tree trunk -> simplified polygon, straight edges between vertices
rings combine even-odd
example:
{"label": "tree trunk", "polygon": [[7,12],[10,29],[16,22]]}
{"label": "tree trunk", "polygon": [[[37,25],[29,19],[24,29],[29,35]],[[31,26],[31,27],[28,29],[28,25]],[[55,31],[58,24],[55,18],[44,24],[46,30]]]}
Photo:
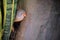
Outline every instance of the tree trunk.
{"label": "tree trunk", "polygon": [[59,1],[57,0],[53,1],[55,0],[26,0],[24,1],[25,5],[24,3],[25,10],[27,11],[27,17],[23,20],[19,29],[16,36],[16,40],[60,40],[59,38],[60,36],[60,29],[59,31],[60,27],[59,28],[60,24],[59,26],[60,22],[60,20],[59,22],[60,18],[59,20],[60,16],[60,10],[59,12],[60,8]]}

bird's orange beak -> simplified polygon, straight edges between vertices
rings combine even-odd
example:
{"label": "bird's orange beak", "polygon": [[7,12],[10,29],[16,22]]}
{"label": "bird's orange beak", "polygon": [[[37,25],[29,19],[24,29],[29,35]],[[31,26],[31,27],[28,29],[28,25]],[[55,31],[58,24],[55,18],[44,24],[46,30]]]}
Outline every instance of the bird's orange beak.
{"label": "bird's orange beak", "polygon": [[25,17],[28,15],[24,12],[23,15]]}

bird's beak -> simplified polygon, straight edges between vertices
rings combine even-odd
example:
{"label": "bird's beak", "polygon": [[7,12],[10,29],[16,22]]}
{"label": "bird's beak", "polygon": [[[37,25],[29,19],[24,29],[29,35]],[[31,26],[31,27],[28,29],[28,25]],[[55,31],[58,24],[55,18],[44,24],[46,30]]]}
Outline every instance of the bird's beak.
{"label": "bird's beak", "polygon": [[26,17],[28,15],[25,13],[23,13],[23,16]]}

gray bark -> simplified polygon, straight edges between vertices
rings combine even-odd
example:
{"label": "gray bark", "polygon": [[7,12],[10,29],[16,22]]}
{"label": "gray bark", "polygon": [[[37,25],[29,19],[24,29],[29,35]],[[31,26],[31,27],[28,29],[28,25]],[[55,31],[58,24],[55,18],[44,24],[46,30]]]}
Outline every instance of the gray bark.
{"label": "gray bark", "polygon": [[57,0],[53,1],[55,0],[25,0],[25,8],[27,12],[27,16],[21,24],[21,27],[20,27],[16,37],[16,40],[60,40],[59,38],[60,36],[60,26],[59,28],[60,24],[60,10],[59,1]]}

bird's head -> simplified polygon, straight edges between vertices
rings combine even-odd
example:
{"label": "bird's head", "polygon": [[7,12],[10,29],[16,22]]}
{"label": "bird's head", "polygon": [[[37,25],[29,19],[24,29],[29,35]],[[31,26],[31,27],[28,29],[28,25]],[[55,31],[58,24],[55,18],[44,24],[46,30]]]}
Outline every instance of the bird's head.
{"label": "bird's head", "polygon": [[25,11],[23,10],[18,10],[17,13],[14,23],[15,22],[21,21],[27,16]]}

